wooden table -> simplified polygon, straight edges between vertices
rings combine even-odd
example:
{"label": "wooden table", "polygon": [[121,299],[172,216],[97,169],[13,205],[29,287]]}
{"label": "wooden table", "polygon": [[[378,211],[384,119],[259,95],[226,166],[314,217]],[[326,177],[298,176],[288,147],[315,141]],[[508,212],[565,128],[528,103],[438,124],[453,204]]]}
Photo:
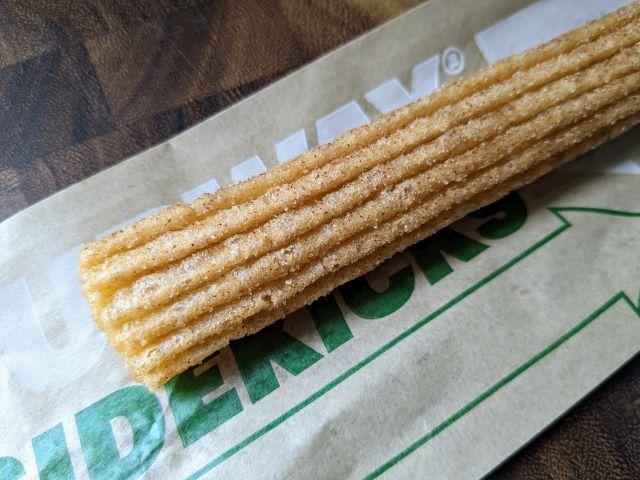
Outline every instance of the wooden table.
{"label": "wooden table", "polygon": [[[0,220],[77,181],[106,168],[181,131],[365,31],[413,6],[418,0],[355,0],[279,1],[119,0],[68,1],[38,0],[5,0],[0,5]],[[495,472],[492,478],[640,478],[640,355],[562,419]],[[242,48],[250,44],[261,48]]]}

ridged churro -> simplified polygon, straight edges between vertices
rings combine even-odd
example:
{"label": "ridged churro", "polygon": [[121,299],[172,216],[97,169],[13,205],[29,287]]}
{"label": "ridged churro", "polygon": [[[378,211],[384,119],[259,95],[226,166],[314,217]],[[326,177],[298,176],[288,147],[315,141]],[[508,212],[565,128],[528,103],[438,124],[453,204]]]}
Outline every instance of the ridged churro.
{"label": "ridged churro", "polygon": [[387,258],[458,219],[627,130],[640,121],[640,2],[636,2],[542,45],[496,63],[393,112],[249,180],[200,197],[191,204],[177,204],[87,246],[80,253],[80,283],[99,326],[122,355],[135,378],[153,389],[238,338],[256,331],[377,266]]}

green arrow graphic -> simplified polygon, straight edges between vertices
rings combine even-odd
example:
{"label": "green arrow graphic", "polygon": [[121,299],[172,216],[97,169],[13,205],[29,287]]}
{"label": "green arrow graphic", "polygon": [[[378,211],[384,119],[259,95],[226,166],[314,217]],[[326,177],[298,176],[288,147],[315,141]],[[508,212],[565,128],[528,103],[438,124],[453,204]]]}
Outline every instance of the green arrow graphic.
{"label": "green arrow graphic", "polygon": [[[200,477],[284,422],[346,380],[361,369],[447,311],[547,245],[562,237],[575,226],[569,218],[575,213],[609,217],[625,217],[634,219],[634,223],[640,219],[640,212],[633,212],[600,208],[578,207],[552,207],[548,209],[560,220],[560,225],[544,237],[428,315],[401,333],[286,412],[262,427],[205,465],[187,478],[192,479]],[[631,301],[629,296],[621,291],[613,297],[595,312],[544,350],[461,409],[429,433],[387,462],[370,475],[374,477],[384,472],[439,434],[456,421],[492,395],[505,385],[557,348],[585,327],[618,301],[625,301],[640,316],[640,310]],[[640,253],[640,247],[632,248],[632,253]],[[636,263],[630,268],[638,268],[640,264]]]}
{"label": "green arrow graphic", "polygon": [[[557,349],[619,302],[626,304],[636,316],[640,317],[640,293],[635,304],[629,295],[623,291],[619,291],[587,317],[534,356],[522,364],[454,413],[420,438],[384,463],[364,478],[369,479],[376,478],[387,471],[444,431],[478,406]],[[564,232],[575,226],[568,217],[571,213],[589,214],[640,219],[640,213],[608,209],[581,207],[552,207],[548,209],[561,221],[561,226],[510,262],[511,266],[528,256]],[[632,269],[634,281],[639,278],[640,260],[640,245],[631,245],[623,243],[623,247],[631,250],[619,256],[627,262],[628,268]],[[590,255],[588,246],[578,245],[576,249],[581,253],[575,255],[574,261],[583,261],[585,256]],[[640,235],[630,235],[633,239],[640,240]],[[626,253],[631,253],[631,258],[625,258]],[[640,221],[635,226],[640,227]]]}

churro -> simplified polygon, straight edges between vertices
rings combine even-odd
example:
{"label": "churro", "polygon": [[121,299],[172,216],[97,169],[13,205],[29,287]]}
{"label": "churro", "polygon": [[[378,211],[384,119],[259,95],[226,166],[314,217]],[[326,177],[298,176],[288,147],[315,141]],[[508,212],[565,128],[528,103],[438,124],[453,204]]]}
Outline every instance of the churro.
{"label": "churro", "polygon": [[247,181],[199,197],[191,204],[177,204],[87,246],[80,253],[80,283],[96,319],[137,380],[154,389],[235,339],[252,333],[371,269],[394,254],[456,220],[631,128],[640,118],[640,2],[636,1],[601,19],[585,25],[547,43],[491,65],[373,122]]}

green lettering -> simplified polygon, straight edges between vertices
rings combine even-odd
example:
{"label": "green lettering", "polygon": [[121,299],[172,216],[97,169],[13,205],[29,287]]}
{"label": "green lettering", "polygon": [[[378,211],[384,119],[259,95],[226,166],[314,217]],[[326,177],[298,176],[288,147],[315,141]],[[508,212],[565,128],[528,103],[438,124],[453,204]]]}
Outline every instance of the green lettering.
{"label": "green lettering", "polygon": [[297,375],[321,359],[322,355],[283,331],[283,320],[264,329],[257,334],[232,343],[231,347],[252,403],[255,403],[279,387],[279,383],[270,361],[273,360],[293,375]]}
{"label": "green lettering", "polygon": [[442,250],[460,260],[467,262],[488,248],[488,246],[476,241],[457,232],[449,228],[445,228],[434,235],[410,247],[410,251],[431,285],[433,285],[448,275],[453,271],[441,252]]}
{"label": "green lettering", "polygon": [[308,310],[317,329],[328,352],[331,352],[349,340],[354,337],[333,296],[330,294],[317,300],[307,307]]}
{"label": "green lettering", "polygon": [[55,480],[74,479],[75,477],[69,454],[62,423],[61,423],[32,439],[32,444],[41,480]]}
{"label": "green lettering", "polygon": [[478,210],[470,215],[475,218],[493,217],[482,224],[475,230],[482,236],[489,239],[499,239],[510,235],[522,227],[527,217],[527,210],[526,205],[521,197],[515,191],[511,193],[494,203]]}
{"label": "green lettering", "polygon": [[388,288],[383,292],[377,292],[373,290],[364,276],[358,278],[340,287],[340,291],[345,301],[352,311],[362,318],[369,319],[377,319],[388,315],[394,312],[404,305],[408,300],[413,292],[415,281],[411,266],[407,266],[389,277],[388,282]]}
{"label": "green lettering", "polygon": [[17,480],[23,477],[26,473],[24,467],[20,461],[13,457],[6,456],[4,457],[0,457],[0,478],[8,480]]}
{"label": "green lettering", "polygon": [[[142,386],[131,386],[119,390],[111,394],[77,413],[76,420],[78,431],[89,473],[93,480],[111,479],[115,478],[124,479],[138,478],[148,469],[159,453],[163,443],[165,431],[165,424],[162,409],[157,397]],[[133,432],[133,445],[131,451],[124,457],[120,458],[110,421],[117,417],[127,418]]]}
{"label": "green lettering", "polygon": [[203,397],[223,385],[223,380],[217,365],[212,365],[209,369],[196,376],[191,369],[171,379],[165,386],[168,396],[170,405],[176,421],[179,434],[185,447],[190,445],[222,424],[243,410],[240,399],[234,387],[205,404]]}

